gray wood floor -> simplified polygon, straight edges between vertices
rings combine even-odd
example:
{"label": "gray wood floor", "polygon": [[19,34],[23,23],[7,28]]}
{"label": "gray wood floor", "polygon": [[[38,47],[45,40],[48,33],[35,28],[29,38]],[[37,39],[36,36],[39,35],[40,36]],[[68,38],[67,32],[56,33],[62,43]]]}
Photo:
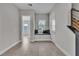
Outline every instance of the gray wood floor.
{"label": "gray wood floor", "polygon": [[1,56],[64,56],[64,54],[53,44],[55,43],[49,42],[31,42],[29,43],[25,43],[27,44],[21,43],[17,44],[17,45],[6,52]]}

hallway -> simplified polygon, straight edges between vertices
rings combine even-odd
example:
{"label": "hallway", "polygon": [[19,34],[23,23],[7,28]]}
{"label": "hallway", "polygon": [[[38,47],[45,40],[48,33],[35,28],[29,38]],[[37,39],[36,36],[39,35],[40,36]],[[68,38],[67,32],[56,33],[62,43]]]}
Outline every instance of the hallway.
{"label": "hallway", "polygon": [[36,42],[38,41],[32,42],[29,43],[28,39],[26,42],[25,40],[27,39],[24,39],[23,42],[21,42],[6,52],[1,56],[64,56],[64,55],[55,45],[55,44],[49,41],[42,41]]}
{"label": "hallway", "polygon": [[[67,3],[62,4],[52,3],[30,3],[32,4],[26,3],[22,3],[24,4],[18,3],[20,4],[16,3],[11,4],[7,3],[3,3],[5,4],[0,4],[0,23],[1,21],[0,26],[0,55],[3,56],[65,56],[63,55],[70,56],[75,56],[76,54],[76,35],[67,27],[71,25],[71,17],[72,11],[71,13],[72,7],[76,8],[74,4],[73,3],[73,7],[72,4],[72,3],[67,4]],[[26,37],[24,36],[28,36],[28,38]],[[61,52],[62,50],[63,52],[63,53]],[[32,42],[33,41],[35,42]]]}

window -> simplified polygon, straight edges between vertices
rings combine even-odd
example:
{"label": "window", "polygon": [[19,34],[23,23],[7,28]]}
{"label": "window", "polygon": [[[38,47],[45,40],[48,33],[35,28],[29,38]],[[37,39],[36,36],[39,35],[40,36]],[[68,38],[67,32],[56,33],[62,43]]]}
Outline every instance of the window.
{"label": "window", "polygon": [[38,25],[38,32],[39,34],[43,34],[43,30],[45,29],[45,20],[39,20]]}
{"label": "window", "polygon": [[45,28],[45,20],[39,20],[38,24],[38,28],[42,30],[46,29]]}

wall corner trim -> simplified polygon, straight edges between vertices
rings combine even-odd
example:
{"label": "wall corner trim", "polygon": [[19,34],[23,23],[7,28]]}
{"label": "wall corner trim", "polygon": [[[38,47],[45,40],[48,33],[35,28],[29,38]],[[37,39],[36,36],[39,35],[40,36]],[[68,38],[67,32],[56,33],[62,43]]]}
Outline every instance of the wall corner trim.
{"label": "wall corner trim", "polygon": [[56,46],[59,50],[60,48],[60,52],[61,50],[65,55],[66,56],[72,56],[68,53],[63,49],[62,50],[62,46],[61,48],[56,42],[53,42],[53,39],[52,41]]}
{"label": "wall corner trim", "polygon": [[0,56],[1,55],[10,49],[22,41],[20,40],[18,41],[6,48],[0,52]]}

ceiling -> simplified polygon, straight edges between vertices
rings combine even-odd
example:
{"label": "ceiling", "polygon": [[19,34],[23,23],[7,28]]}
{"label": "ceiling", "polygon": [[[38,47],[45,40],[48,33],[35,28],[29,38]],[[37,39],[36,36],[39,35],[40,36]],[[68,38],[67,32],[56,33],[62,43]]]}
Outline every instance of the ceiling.
{"label": "ceiling", "polygon": [[28,3],[15,3],[15,4],[19,9],[24,10],[31,9],[35,11],[37,13],[49,13],[55,4],[56,3],[32,3],[32,6],[29,6]]}

